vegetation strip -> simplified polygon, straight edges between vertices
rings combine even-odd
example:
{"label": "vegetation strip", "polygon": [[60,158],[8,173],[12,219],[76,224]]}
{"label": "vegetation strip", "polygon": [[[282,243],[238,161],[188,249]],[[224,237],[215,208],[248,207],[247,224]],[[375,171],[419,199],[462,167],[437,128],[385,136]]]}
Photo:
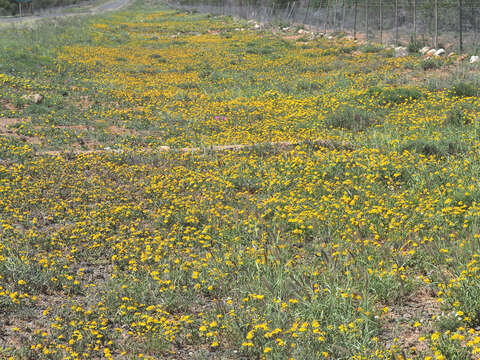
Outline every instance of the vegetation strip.
{"label": "vegetation strip", "polygon": [[452,57],[423,57],[412,47],[406,57],[395,57],[395,51],[372,43],[359,43],[340,34],[330,40],[276,23],[263,28],[241,19],[169,10],[159,2],[137,2],[127,11],[90,18],[82,17],[39,22],[35,30],[13,27],[3,29],[0,38],[0,338],[0,358],[29,359],[350,359],[479,359],[480,350],[480,266],[480,128],[479,67]]}

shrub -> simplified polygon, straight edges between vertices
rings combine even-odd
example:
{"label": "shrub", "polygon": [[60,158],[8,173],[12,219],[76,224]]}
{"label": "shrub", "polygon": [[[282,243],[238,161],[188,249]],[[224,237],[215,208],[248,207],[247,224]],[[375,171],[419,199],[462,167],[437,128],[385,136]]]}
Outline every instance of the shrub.
{"label": "shrub", "polygon": [[400,151],[414,151],[420,154],[428,156],[432,155],[437,156],[443,156],[452,155],[460,153],[467,151],[467,145],[464,143],[459,141],[447,140],[434,141],[425,139],[416,139],[408,142],[402,146],[401,145]]}
{"label": "shrub", "polygon": [[377,53],[382,51],[383,49],[383,47],[379,45],[371,44],[373,43],[369,43],[367,44],[361,48],[361,52],[362,51],[366,53]]}
{"label": "shrub", "polygon": [[418,53],[421,48],[422,48],[423,44],[417,39],[412,36],[407,46],[407,49],[409,53]]}
{"label": "shrub", "polygon": [[464,81],[459,81],[454,84],[452,88],[452,94],[453,94],[459,97],[470,97],[477,96],[478,94],[478,87],[477,87],[471,83],[463,82]]}
{"label": "shrub", "polygon": [[7,0],[0,0],[0,15],[11,15],[17,12],[18,8],[16,4],[11,1]]}
{"label": "shrub", "polygon": [[366,94],[371,97],[376,98],[380,103],[385,105],[390,103],[395,104],[401,104],[408,101],[419,99],[423,96],[422,92],[418,88],[409,86],[410,87],[385,88],[373,87],[368,90]]}
{"label": "shrub", "polygon": [[328,115],[325,120],[327,126],[335,128],[342,128],[347,130],[358,131],[364,130],[376,122],[376,116],[364,109],[349,104],[344,106],[340,107],[334,112]]}
{"label": "shrub", "polygon": [[466,117],[466,112],[470,110],[471,110],[471,104],[456,104],[453,108],[448,111],[446,119],[446,124],[452,125],[455,126],[459,126],[467,124],[469,121],[467,115]]}
{"label": "shrub", "polygon": [[441,59],[437,58],[429,58],[424,60],[420,63],[420,67],[425,71],[433,69],[437,69],[442,67],[443,63]]}

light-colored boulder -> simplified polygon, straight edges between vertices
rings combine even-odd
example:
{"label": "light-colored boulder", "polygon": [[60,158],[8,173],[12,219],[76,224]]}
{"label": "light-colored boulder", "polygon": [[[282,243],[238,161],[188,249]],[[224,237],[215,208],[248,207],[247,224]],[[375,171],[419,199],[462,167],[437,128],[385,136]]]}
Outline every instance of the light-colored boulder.
{"label": "light-colored boulder", "polygon": [[421,49],[419,51],[420,54],[425,55],[430,49],[430,47],[426,47],[428,46],[424,47]]}
{"label": "light-colored boulder", "polygon": [[478,56],[471,56],[470,61],[469,60],[470,64],[479,63],[480,61],[480,57]]}
{"label": "light-colored boulder", "polygon": [[425,54],[427,57],[431,57],[434,56],[437,50],[436,49],[432,49],[430,50]]}
{"label": "light-colored boulder", "polygon": [[446,54],[446,51],[443,49],[441,48],[437,50],[434,55],[437,56],[442,56]]}
{"label": "light-colored boulder", "polygon": [[448,55],[448,57],[452,57],[456,55],[456,53],[454,52],[450,52]]}
{"label": "light-colored boulder", "polygon": [[395,50],[395,56],[396,58],[401,57],[406,57],[408,55],[407,48],[405,47],[397,47],[393,50]]}
{"label": "light-colored boulder", "polygon": [[44,97],[40,94],[30,94],[28,95],[23,95],[21,98],[29,102],[31,102],[37,104],[41,103]]}

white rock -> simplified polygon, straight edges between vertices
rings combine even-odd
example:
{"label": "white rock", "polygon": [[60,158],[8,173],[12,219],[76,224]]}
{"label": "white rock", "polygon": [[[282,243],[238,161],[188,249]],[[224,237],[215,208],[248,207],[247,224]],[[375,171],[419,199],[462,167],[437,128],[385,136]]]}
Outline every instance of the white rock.
{"label": "white rock", "polygon": [[438,49],[435,53],[434,55],[437,56],[441,56],[446,54],[446,51],[445,50],[441,48],[442,49]]}
{"label": "white rock", "polygon": [[425,55],[430,49],[430,47],[423,47],[423,48],[419,50],[419,52],[420,54]]}
{"label": "white rock", "polygon": [[430,57],[435,55],[436,51],[437,51],[436,49],[433,49],[429,50],[426,54],[426,56]]}
{"label": "white rock", "polygon": [[395,50],[395,56],[396,58],[401,57],[406,57],[408,54],[407,49],[404,47],[397,47],[393,50]]}
{"label": "white rock", "polygon": [[38,104],[42,101],[44,97],[40,94],[31,94],[29,95],[23,95],[22,98],[23,99],[27,101],[32,102],[36,104]]}
{"label": "white rock", "polygon": [[328,39],[331,40],[333,39],[333,36],[328,36]]}
{"label": "white rock", "polygon": [[299,34],[304,34],[307,32],[303,29],[300,29],[296,32]]}
{"label": "white rock", "polygon": [[456,55],[455,52],[452,52],[448,54],[448,57],[452,57]]}
{"label": "white rock", "polygon": [[470,64],[472,64],[480,62],[480,57],[478,56],[471,56],[470,61],[469,60]]}

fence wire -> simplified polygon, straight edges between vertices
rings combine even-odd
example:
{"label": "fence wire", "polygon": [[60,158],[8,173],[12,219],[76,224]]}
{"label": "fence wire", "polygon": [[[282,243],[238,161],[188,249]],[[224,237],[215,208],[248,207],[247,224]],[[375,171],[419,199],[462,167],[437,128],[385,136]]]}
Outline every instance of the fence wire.
{"label": "fence wire", "polygon": [[448,51],[477,53],[480,49],[480,0],[338,0],[316,0],[309,0],[285,2],[280,7],[276,2],[268,3],[249,3],[244,0],[214,0],[214,3],[207,1],[184,0],[170,2],[174,7],[205,12],[236,16],[265,22],[278,21],[286,25],[297,24],[311,25],[327,33],[343,32],[359,38],[384,44],[405,45],[414,38],[422,45],[445,49]]}

